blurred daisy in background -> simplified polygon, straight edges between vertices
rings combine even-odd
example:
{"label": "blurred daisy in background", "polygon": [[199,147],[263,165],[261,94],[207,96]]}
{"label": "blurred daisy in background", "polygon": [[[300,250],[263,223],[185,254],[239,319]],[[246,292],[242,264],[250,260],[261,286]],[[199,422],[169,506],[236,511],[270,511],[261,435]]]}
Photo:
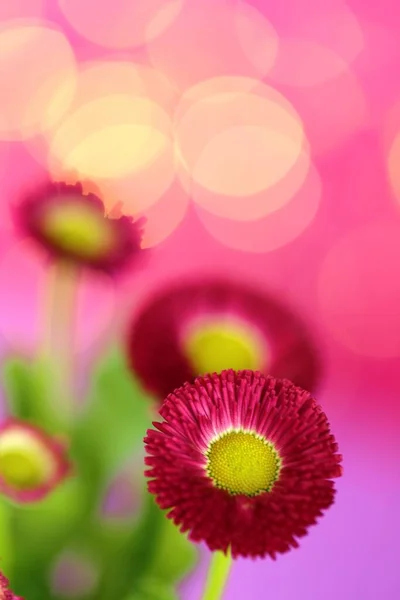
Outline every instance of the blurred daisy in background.
{"label": "blurred daisy in background", "polygon": [[127,264],[139,253],[142,234],[142,222],[134,222],[132,218],[121,215],[115,219],[105,214],[105,208],[101,199],[93,193],[84,194],[82,184],[54,183],[50,182],[27,195],[14,209],[16,224],[21,231],[34,239],[46,249],[53,258],[111,273],[119,270]]}
{"label": "blurred daisy in background", "polygon": [[47,434],[40,428],[16,419],[7,419],[0,427],[0,493],[17,502],[32,502],[41,500],[55,489],[70,473],[71,468],[64,445],[56,438]]}
{"label": "blurred daisy in background", "polygon": [[296,384],[312,391],[316,386],[320,372],[320,361],[312,339],[302,321],[288,308],[277,299],[266,294],[228,279],[200,279],[196,281],[172,286],[161,291],[146,303],[134,319],[128,333],[128,351],[131,366],[146,388],[161,399],[188,380],[192,381],[197,375],[221,371],[230,368],[238,370],[251,369],[290,379]]}

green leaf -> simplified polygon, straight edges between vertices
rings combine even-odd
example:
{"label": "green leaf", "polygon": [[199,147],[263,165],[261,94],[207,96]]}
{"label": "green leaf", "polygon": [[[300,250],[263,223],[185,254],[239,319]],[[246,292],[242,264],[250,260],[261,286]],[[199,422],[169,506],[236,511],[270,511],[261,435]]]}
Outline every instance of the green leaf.
{"label": "green leaf", "polygon": [[142,445],[146,430],[150,423],[150,400],[143,392],[125,363],[125,359],[121,352],[114,350],[100,364],[93,375],[92,386],[87,403],[77,425],[74,437],[74,446],[79,455],[90,455],[97,458],[97,464],[101,466],[103,481],[107,480],[115,473],[125,460],[132,456],[135,449]]}
{"label": "green leaf", "polygon": [[155,582],[166,590],[173,590],[175,585],[192,569],[196,562],[197,556],[197,550],[166,516],[165,512],[159,508],[151,494],[146,493],[144,509],[138,522],[119,550],[119,554],[104,574],[100,587],[102,593],[99,600],[110,600],[114,597],[125,597],[127,593],[138,592],[138,599],[144,582]]}
{"label": "green leaf", "polygon": [[157,550],[151,566],[151,576],[160,581],[171,584],[179,581],[194,568],[198,559],[198,550],[194,543],[190,542],[185,535],[181,533],[171,520],[166,518],[161,534],[158,539]]}
{"label": "green leaf", "polygon": [[80,532],[85,522],[84,502],[85,487],[79,479],[73,478],[62,484],[43,500],[35,504],[23,505],[10,505],[12,516],[12,539],[15,550],[13,560],[11,581],[22,597],[34,600],[45,600],[52,598],[49,588],[48,571],[51,564],[55,557],[72,537]]}
{"label": "green leaf", "polygon": [[[71,432],[70,454],[76,470],[75,476],[37,505],[17,507],[11,505],[14,547],[18,549],[14,576],[28,598],[28,583],[31,582],[33,598],[48,598],[47,576],[49,565],[62,548],[85,538],[88,548],[99,548],[96,553],[104,567],[104,579],[96,593],[96,600],[110,600],[115,597],[115,591],[121,588],[121,598],[132,593],[134,600],[176,600],[174,585],[195,565],[197,550],[164,515],[147,492],[148,506],[139,521],[127,524],[123,534],[106,530],[97,512],[105,486],[128,458],[143,446],[143,438],[150,423],[151,399],[145,395],[129,370],[121,352],[113,350],[98,366],[95,370],[88,399]],[[13,415],[40,424],[55,427],[53,399],[51,395],[51,372],[42,364],[13,359],[6,364],[4,370],[5,385]],[[2,518],[0,505],[0,527],[2,527]]]}
{"label": "green leaf", "polygon": [[172,587],[165,583],[154,579],[147,579],[140,583],[135,593],[129,596],[126,600],[179,600],[176,590]]}
{"label": "green leaf", "polygon": [[43,500],[37,504],[13,506],[14,520],[13,537],[18,546],[18,559],[20,564],[27,564],[33,562],[37,564],[44,563],[63,546],[65,540],[81,527],[83,519],[83,504],[85,488],[82,482],[74,478],[62,484]]}
{"label": "green leaf", "polygon": [[0,549],[1,571],[7,574],[11,571],[14,558],[14,546],[11,528],[12,520],[11,508],[7,502],[0,498]]}
{"label": "green leaf", "polygon": [[3,384],[5,389],[7,405],[11,414],[17,418],[39,425],[49,431],[63,429],[63,424],[58,414],[57,405],[57,398],[54,392],[54,384],[51,365],[42,360],[29,361],[20,357],[14,357],[5,361],[2,366]]}
{"label": "green leaf", "polygon": [[162,529],[165,517],[150,494],[146,493],[143,508],[139,519],[131,530],[124,543],[119,549],[118,555],[114,558],[108,569],[104,572],[99,587],[99,600],[110,600],[116,597],[124,597],[134,589],[136,590],[139,584],[147,575],[149,567],[157,550],[157,542]]}

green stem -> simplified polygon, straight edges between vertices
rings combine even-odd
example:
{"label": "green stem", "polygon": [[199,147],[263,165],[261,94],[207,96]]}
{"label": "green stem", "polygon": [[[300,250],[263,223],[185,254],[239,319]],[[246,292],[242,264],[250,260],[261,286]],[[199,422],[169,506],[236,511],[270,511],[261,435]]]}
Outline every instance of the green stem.
{"label": "green stem", "polygon": [[208,573],[206,585],[202,600],[222,600],[224,590],[230,570],[232,562],[230,551],[226,555],[221,552],[214,552],[211,561]]}
{"label": "green stem", "polygon": [[48,296],[45,306],[45,330],[43,343],[42,356],[45,362],[49,362],[52,367],[54,390],[54,404],[59,412],[62,420],[68,428],[73,414],[74,389],[73,384],[74,358],[74,342],[76,299],[76,295],[79,272],[75,267],[61,261],[50,269],[50,279],[47,290]]}
{"label": "green stem", "polygon": [[99,597],[103,600],[109,600],[114,597],[123,599],[128,595],[137,592],[142,582],[151,568],[158,549],[158,542],[163,533],[163,528],[167,518],[162,510],[158,507],[153,496],[147,492],[145,496],[145,504],[142,518],[137,528],[134,529],[120,550],[120,556],[115,560],[115,564],[108,569],[100,583]]}

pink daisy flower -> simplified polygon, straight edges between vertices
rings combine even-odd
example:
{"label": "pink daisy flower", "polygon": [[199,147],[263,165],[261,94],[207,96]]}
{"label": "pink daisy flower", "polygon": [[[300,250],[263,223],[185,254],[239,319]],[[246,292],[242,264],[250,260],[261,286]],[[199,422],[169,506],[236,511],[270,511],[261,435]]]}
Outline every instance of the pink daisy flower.
{"label": "pink daisy flower", "polygon": [[150,493],[154,494],[160,507],[169,511],[168,515],[194,542],[204,541],[211,550],[231,551],[233,557],[272,557],[298,546],[298,541],[333,502],[335,493],[332,479],[341,475],[341,458],[325,414],[310,394],[287,380],[280,380],[254,371],[229,371],[197,378],[193,384],[187,383],[169,395],[160,409],[162,422],[154,422],[145,439]]}

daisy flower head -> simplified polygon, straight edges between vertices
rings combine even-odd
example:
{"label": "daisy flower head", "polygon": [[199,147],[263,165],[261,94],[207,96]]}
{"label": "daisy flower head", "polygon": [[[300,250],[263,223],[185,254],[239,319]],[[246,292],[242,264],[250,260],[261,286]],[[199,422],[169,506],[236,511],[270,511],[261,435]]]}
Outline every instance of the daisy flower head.
{"label": "daisy flower head", "polygon": [[81,183],[71,184],[60,182],[49,182],[23,198],[21,202],[14,208],[14,216],[18,230],[45,248],[52,258],[65,260],[71,263],[111,273],[118,271],[140,253],[144,220],[135,221],[131,218],[121,215],[115,218],[105,214],[105,207],[99,196],[94,193],[84,193]]}
{"label": "daisy flower head", "polygon": [[335,490],[332,479],[341,475],[341,457],[326,416],[311,394],[287,380],[263,375],[259,372],[226,370],[219,374],[206,375],[182,386],[167,397],[160,410],[162,422],[155,422],[145,438],[148,487],[161,508],[169,511],[167,515],[195,542],[204,541],[212,551],[231,552],[233,557],[272,557],[298,546],[298,541],[334,501]]}
{"label": "daisy flower head", "polygon": [[18,420],[10,419],[0,425],[0,493],[17,502],[26,503],[41,500],[54,490],[71,472],[70,462],[67,457],[65,446],[36,426]]}
{"label": "daisy flower head", "polygon": [[162,291],[144,305],[131,324],[128,334],[128,351],[130,366],[146,388],[161,399],[187,381],[193,381],[196,376],[231,368],[238,370],[250,369],[289,379],[298,385],[313,391],[319,378],[320,368],[319,356],[304,324],[293,312],[278,300],[266,294],[230,280],[212,278],[179,284]]}

